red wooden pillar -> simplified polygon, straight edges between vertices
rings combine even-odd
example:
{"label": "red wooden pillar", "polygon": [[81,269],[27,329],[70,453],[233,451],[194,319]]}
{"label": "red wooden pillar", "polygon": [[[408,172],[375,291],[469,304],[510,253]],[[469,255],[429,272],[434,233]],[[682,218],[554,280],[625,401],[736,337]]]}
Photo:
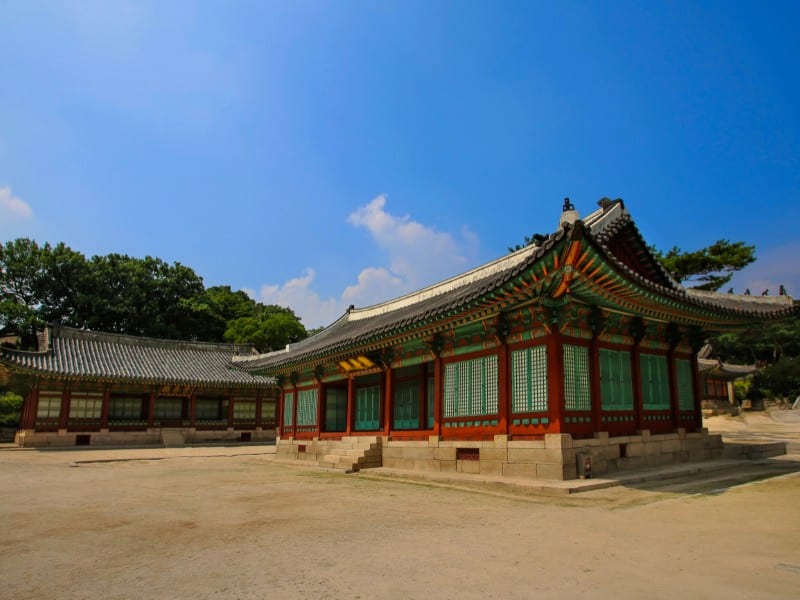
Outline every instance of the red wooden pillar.
{"label": "red wooden pillar", "polygon": [[443,416],[443,377],[444,373],[442,357],[437,355],[434,359],[434,435],[441,436]]}
{"label": "red wooden pillar", "polygon": [[509,430],[510,412],[510,387],[509,364],[509,353],[507,344],[503,339],[498,351],[498,382],[499,386],[498,395],[498,422],[499,428],[502,434],[508,434]]}
{"label": "red wooden pillar", "polygon": [[189,407],[189,425],[192,429],[196,427],[196,413],[197,395],[196,390],[193,390],[190,396]]}
{"label": "red wooden pillar", "polygon": [[354,420],[355,392],[355,379],[353,376],[349,376],[347,380],[347,393],[346,416],[347,421],[346,428],[346,435],[349,436],[352,434]]}
{"label": "red wooden pillar", "polygon": [[598,432],[603,430],[602,415],[602,390],[600,374],[600,364],[599,351],[600,341],[598,335],[595,333],[592,338],[589,349],[589,375],[590,393],[592,414],[593,430]]}
{"label": "red wooden pillar", "polygon": [[102,402],[101,411],[101,419],[100,426],[101,430],[108,429],[109,423],[110,395],[110,387],[106,387],[104,391]]}
{"label": "red wooden pillar", "polygon": [[151,391],[149,397],[147,419],[147,425],[148,429],[153,428],[154,424],[155,402],[156,397],[156,393]]}
{"label": "red wooden pillar", "polygon": [[428,416],[427,412],[428,402],[427,384],[428,380],[428,374],[427,363],[422,363],[420,370],[420,376],[418,390],[418,396],[420,399],[418,410],[418,417],[419,429],[427,429],[427,422]]}
{"label": "red wooden pillar", "polygon": [[71,395],[71,391],[69,389],[65,389],[62,393],[62,397],[61,402],[59,418],[59,429],[63,430],[67,429],[69,417]]}
{"label": "red wooden pillar", "polygon": [[389,435],[391,430],[394,400],[394,369],[390,366],[386,368],[383,374],[384,382],[384,404],[383,427],[384,435]]}
{"label": "red wooden pillar", "polygon": [[643,400],[640,351],[640,345],[637,341],[632,348],[631,357],[631,375],[633,391],[634,415],[636,430],[640,430],[644,429],[643,424]]}
{"label": "red wooden pillar", "polygon": [[690,361],[692,372],[693,404],[693,408],[695,429],[698,430],[702,429],[701,392],[701,383],[698,364],[697,352],[693,347],[692,355]]}
{"label": "red wooden pillar", "polygon": [[284,415],[284,398],[285,392],[282,385],[279,389],[278,396],[276,400],[276,411],[275,409],[277,434],[279,437],[283,435],[284,431],[283,425]]}
{"label": "red wooden pillar", "polygon": [[39,389],[38,386],[32,389],[26,396],[23,405],[23,409],[20,421],[20,429],[24,430],[27,429],[31,430],[35,428],[36,415],[38,410]]}
{"label": "red wooden pillar", "polygon": [[550,416],[552,432],[557,433],[565,430],[564,372],[564,367],[561,335],[556,322],[548,339],[548,395],[550,399]]}

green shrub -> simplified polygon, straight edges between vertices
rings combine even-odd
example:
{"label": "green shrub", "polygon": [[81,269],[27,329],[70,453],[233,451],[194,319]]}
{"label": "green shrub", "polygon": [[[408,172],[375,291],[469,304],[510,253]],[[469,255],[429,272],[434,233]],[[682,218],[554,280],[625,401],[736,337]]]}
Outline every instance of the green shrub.
{"label": "green shrub", "polygon": [[786,398],[793,399],[800,395],[800,357],[798,358],[784,358],[760,371],[754,376],[748,395],[751,399],[768,398]]}
{"label": "green shrub", "polygon": [[23,400],[22,396],[12,392],[8,391],[6,392],[0,392],[0,427],[19,427],[21,409]]}

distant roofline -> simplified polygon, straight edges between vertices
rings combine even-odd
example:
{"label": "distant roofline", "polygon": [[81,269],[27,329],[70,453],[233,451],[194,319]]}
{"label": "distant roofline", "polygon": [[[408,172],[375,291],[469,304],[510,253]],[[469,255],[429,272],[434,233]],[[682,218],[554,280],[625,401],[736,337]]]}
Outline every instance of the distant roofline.
{"label": "distant roofline", "polygon": [[96,331],[76,328],[64,325],[53,324],[48,326],[52,333],[51,341],[60,338],[82,339],[124,344],[134,346],[148,345],[153,346],[167,346],[178,349],[190,349],[206,351],[228,351],[235,354],[245,353],[252,355],[258,353],[252,344],[243,344],[169,339],[108,332]]}

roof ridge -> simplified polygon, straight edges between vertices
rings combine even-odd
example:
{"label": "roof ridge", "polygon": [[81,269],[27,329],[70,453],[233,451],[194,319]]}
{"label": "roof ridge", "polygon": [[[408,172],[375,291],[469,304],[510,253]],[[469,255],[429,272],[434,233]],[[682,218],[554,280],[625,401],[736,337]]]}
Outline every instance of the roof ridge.
{"label": "roof ridge", "polygon": [[254,348],[251,344],[243,344],[220,342],[213,342],[169,339],[118,333],[86,330],[63,325],[52,325],[52,341],[59,339],[93,340],[98,342],[117,343],[132,346],[143,346],[179,349],[193,349],[203,351],[227,351],[236,354],[243,352],[247,354],[253,354]]}
{"label": "roof ridge", "polygon": [[[357,321],[397,310],[437,296],[446,293],[454,291],[492,274],[498,274],[524,263],[558,235],[562,230],[557,230],[548,235],[546,239],[539,245],[530,244],[522,248],[444,280],[387,301],[358,309],[354,308],[343,315],[350,321]],[[594,219],[606,211],[603,207],[587,215],[586,219]],[[337,319],[330,327],[339,322]]]}

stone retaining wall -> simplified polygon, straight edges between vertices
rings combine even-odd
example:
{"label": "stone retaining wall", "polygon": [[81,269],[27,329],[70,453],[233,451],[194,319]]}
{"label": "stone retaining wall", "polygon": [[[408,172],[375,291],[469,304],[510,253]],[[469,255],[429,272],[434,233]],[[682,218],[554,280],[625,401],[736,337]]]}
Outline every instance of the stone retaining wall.
{"label": "stone retaining wall", "polygon": [[680,429],[678,433],[652,435],[646,430],[635,435],[610,438],[605,431],[590,439],[574,439],[568,434],[546,434],[543,440],[523,441],[509,440],[507,435],[496,435],[492,441],[444,441],[434,436],[423,442],[401,441],[388,441],[383,450],[383,466],[391,468],[480,474],[558,480],[578,478],[578,455],[583,465],[586,457],[590,457],[592,476],[625,470],[718,458],[722,456],[723,446],[720,435],[710,435],[705,431],[690,434]]}
{"label": "stone retaining wall", "polygon": [[[41,432],[26,430],[16,432],[15,443],[20,447],[68,447],[77,445],[78,436],[89,436],[89,446],[131,446],[162,445],[162,429],[154,428],[146,431],[123,432],[102,430],[98,432],[76,432],[61,430],[57,432]],[[187,444],[220,442],[231,441],[242,441],[242,433],[250,433],[250,441],[268,441],[276,439],[274,429],[235,430],[199,431],[193,428],[171,428],[167,431],[180,433]]]}

